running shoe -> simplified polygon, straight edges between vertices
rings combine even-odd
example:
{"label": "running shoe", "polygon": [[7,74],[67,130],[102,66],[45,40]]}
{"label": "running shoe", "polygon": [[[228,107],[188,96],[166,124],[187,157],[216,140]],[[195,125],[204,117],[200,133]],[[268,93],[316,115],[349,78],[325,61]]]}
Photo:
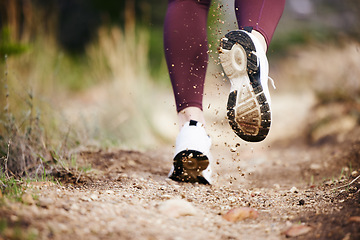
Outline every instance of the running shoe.
{"label": "running shoe", "polygon": [[252,33],[242,30],[236,30],[228,33],[221,39],[219,51],[219,56],[224,72],[230,80],[231,87],[227,105],[227,115],[230,125],[236,134],[243,140],[251,142],[258,142],[265,139],[269,131],[271,123],[271,112],[270,107],[271,101],[268,86],[269,78],[273,83],[272,79],[268,77],[269,67],[266,54],[258,39]]}
{"label": "running shoe", "polygon": [[207,184],[211,184],[210,150],[211,145],[211,141],[210,137],[206,134],[205,130],[202,124],[194,120],[190,120],[190,122],[188,122],[183,126],[178,135],[176,141],[175,154],[173,162],[173,165],[168,177],[174,181]]}

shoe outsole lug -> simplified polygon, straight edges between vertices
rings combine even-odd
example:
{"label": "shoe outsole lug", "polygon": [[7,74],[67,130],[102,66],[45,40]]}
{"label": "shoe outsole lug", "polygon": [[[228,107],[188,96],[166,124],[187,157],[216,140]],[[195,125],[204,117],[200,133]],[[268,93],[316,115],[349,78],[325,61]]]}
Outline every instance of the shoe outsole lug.
{"label": "shoe outsole lug", "polygon": [[[230,125],[234,132],[243,140],[251,142],[258,142],[264,140],[268,134],[271,123],[271,118],[270,107],[264,93],[263,88],[259,79],[259,68],[257,63],[257,59],[255,46],[250,37],[244,31],[231,31],[225,35],[226,41],[221,40],[219,51],[220,55],[226,53],[221,49],[231,50],[236,43],[241,45],[240,46],[245,50],[247,59],[246,69],[250,82],[250,90],[252,98],[250,98],[255,100],[256,104],[249,100],[240,99],[243,101],[239,102],[240,96],[240,91],[234,90],[229,95],[227,105],[227,116]],[[258,113],[249,113],[254,109]],[[254,118],[256,115],[259,119]],[[227,74],[225,70],[224,68],[225,74]]]}
{"label": "shoe outsole lug", "polygon": [[267,122],[271,119],[271,115],[270,112],[266,112],[262,114],[262,120],[265,120]]}
{"label": "shoe outsole lug", "polygon": [[270,128],[271,122],[272,121],[262,121],[262,124],[261,125],[266,128]]}
{"label": "shoe outsole lug", "polygon": [[254,88],[254,92],[255,94],[259,94],[259,93],[263,92],[263,89],[261,85],[258,85],[258,86]]}
{"label": "shoe outsole lug", "polygon": [[182,182],[196,183],[205,184],[210,184],[201,173],[209,166],[209,160],[207,156],[198,151],[192,150],[184,150],[176,155],[174,158],[174,170],[169,178],[175,181]]}
{"label": "shoe outsole lug", "polygon": [[232,92],[231,92],[229,96],[227,106],[227,110],[229,110],[233,109],[236,105],[236,100],[237,92],[236,90]]}
{"label": "shoe outsole lug", "polygon": [[265,138],[269,131],[269,129],[267,128],[263,128],[259,129],[259,135],[261,135]]}
{"label": "shoe outsole lug", "polygon": [[263,113],[268,112],[270,111],[269,105],[267,104],[263,104],[265,105],[261,105],[260,108],[261,112],[265,112]]}
{"label": "shoe outsole lug", "polygon": [[267,100],[266,101],[266,97],[264,93],[260,93],[262,94],[256,96],[256,98],[259,103],[259,104],[263,105]]}

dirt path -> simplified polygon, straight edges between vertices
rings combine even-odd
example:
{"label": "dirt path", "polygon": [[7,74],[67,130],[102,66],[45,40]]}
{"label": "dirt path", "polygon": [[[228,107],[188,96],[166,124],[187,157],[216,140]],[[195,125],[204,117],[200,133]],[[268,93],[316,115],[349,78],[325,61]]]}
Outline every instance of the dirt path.
{"label": "dirt path", "polygon": [[[302,223],[311,227],[310,232],[296,239],[359,239],[359,222],[348,222],[350,217],[360,215],[358,183],[346,190],[330,191],[334,186],[333,182],[316,182],[312,185],[306,183],[305,176],[310,172],[303,164],[310,160],[298,153],[310,150],[302,147],[288,148],[285,152],[283,147],[275,147],[265,161],[257,160],[256,168],[242,169],[238,175],[227,172],[229,180],[221,174],[217,183],[211,186],[176,183],[167,179],[169,151],[159,151],[151,154],[120,150],[105,152],[84,152],[81,157],[85,162],[93,164],[93,169],[88,175],[91,179],[77,175],[67,178],[67,182],[61,185],[47,182],[31,184],[28,192],[36,194],[39,198],[26,204],[14,203],[0,210],[8,216],[10,222],[20,222],[41,239],[249,239],[285,239],[283,232],[291,226]],[[237,207],[250,207],[258,210],[258,217],[237,222],[230,222],[222,218],[230,209]],[[251,161],[256,161],[253,154],[249,153]],[[316,156],[316,153],[308,152],[309,156]],[[296,163],[296,159],[304,159],[303,161]],[[280,159],[291,160],[284,163]],[[337,178],[334,184],[340,184]],[[177,202],[170,201],[177,198]]]}
{"label": "dirt path", "polygon": [[[63,181],[61,185],[48,182],[30,184],[27,192],[38,196],[21,203],[7,203],[1,207],[0,212],[8,221],[10,228],[4,234],[3,239],[16,238],[15,225],[28,236],[34,235],[37,239],[285,239],[288,228],[295,226],[303,226],[293,232],[297,239],[360,239],[360,198],[359,194],[360,184],[359,179],[348,187],[331,190],[347,183],[359,175],[360,128],[356,127],[343,138],[336,135],[337,141],[328,141],[311,145],[306,141],[306,130],[313,113],[314,97],[309,91],[299,91],[277,90],[273,96],[273,125],[269,138],[260,144],[245,143],[235,137],[223,116],[225,116],[223,105],[226,100],[227,84],[216,85],[216,78],[210,78],[208,86],[217,86],[213,88],[208,87],[205,102],[209,133],[213,141],[214,175],[215,183],[210,186],[174,182],[166,178],[170,168],[173,148],[169,146],[162,146],[147,152],[130,151],[118,149],[82,152],[78,159],[79,166],[91,166],[91,170],[85,174],[73,171],[57,173]],[[245,210],[257,211],[257,217],[234,222],[223,219],[229,210],[246,206]]]}

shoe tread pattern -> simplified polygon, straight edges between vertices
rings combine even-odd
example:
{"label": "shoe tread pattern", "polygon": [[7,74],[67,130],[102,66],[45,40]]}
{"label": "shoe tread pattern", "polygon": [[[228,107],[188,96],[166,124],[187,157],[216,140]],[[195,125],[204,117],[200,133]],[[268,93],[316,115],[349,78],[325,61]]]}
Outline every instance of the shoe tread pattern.
{"label": "shoe tread pattern", "polygon": [[198,151],[194,150],[185,150],[178,153],[174,158],[174,170],[169,178],[175,181],[181,182],[185,182],[205,184],[211,184],[203,177],[202,172],[209,166],[209,160],[207,156]]}
{"label": "shoe tread pattern", "polygon": [[[231,50],[232,46],[237,43],[243,47],[247,56],[247,72],[249,77],[251,89],[249,90],[254,93],[256,97],[251,97],[255,101],[240,98],[242,97],[240,92],[236,90],[232,91],[229,95],[227,106],[228,111],[227,115],[230,125],[235,133],[241,138],[246,141],[253,142],[258,142],[264,140],[268,134],[271,123],[271,119],[270,108],[260,82],[260,76],[259,68],[257,64],[257,56],[253,53],[256,49],[250,37],[245,33],[241,31],[231,31],[225,35],[226,41],[221,41],[220,48]],[[239,98],[243,102],[237,106]],[[254,105],[254,101],[257,103]]]}

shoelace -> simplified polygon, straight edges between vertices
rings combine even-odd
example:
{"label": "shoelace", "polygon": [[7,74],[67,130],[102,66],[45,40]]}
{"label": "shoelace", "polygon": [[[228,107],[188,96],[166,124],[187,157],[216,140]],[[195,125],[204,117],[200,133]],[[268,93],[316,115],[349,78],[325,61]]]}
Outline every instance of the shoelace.
{"label": "shoelace", "polygon": [[268,81],[269,79],[271,83],[273,88],[276,89],[276,87],[273,79],[269,76],[268,77]]}

